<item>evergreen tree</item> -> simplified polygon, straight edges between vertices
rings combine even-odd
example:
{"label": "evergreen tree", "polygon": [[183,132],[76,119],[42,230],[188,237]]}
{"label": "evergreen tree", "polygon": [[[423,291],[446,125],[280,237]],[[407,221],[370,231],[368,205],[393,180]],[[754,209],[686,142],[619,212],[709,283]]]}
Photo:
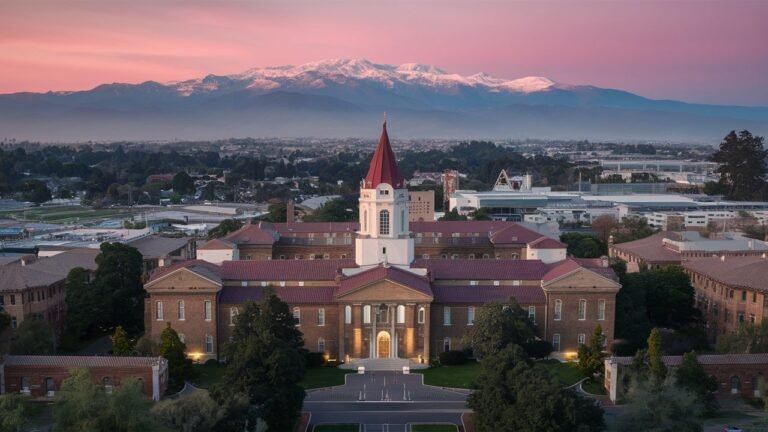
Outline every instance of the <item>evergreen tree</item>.
{"label": "evergreen tree", "polygon": [[500,351],[482,360],[480,373],[476,381],[476,390],[468,397],[468,406],[475,411],[474,422],[478,431],[523,432],[549,431],[553,432],[594,431],[601,431],[605,429],[602,410],[591,401],[585,399],[570,390],[563,389],[555,377],[546,369],[533,366],[523,350],[518,345],[508,345]]}
{"label": "evergreen tree", "polygon": [[515,299],[510,299],[507,303],[496,302],[486,303],[478,312],[474,324],[464,336],[464,345],[472,348],[476,357],[481,359],[494,354],[510,344],[522,345],[534,339],[536,334],[535,327],[529,318],[527,312],[523,311]]}
{"label": "evergreen tree", "polygon": [[120,324],[131,333],[137,333],[143,330],[144,299],[146,295],[143,287],[142,278],[144,264],[142,255],[133,247],[120,243],[101,243],[101,252],[96,258],[97,268],[93,284],[98,295],[97,299],[101,302],[100,308],[106,311],[105,315],[95,317],[97,325],[103,328],[112,328]]}
{"label": "evergreen tree", "polygon": [[605,342],[605,337],[603,334],[602,327],[598,324],[595,328],[590,339],[589,345],[581,344],[578,349],[578,359],[579,357],[578,368],[586,375],[592,379],[603,370],[604,366],[603,360],[604,356],[603,350]]}
{"label": "evergreen tree", "polygon": [[95,289],[88,281],[88,272],[79,266],[70,270],[65,281],[65,300],[67,313],[65,315],[65,342],[71,344],[87,337],[96,332],[95,326],[97,319],[107,313],[103,305],[104,301],[99,299]]}
{"label": "evergreen tree", "polygon": [[43,319],[37,318],[28,318],[21,323],[16,329],[15,336],[10,345],[10,353],[16,355],[50,355],[55,354],[55,336],[51,328]]}
{"label": "evergreen tree", "polygon": [[180,339],[177,332],[172,328],[169,322],[166,327],[161,333],[160,337],[159,354],[168,361],[169,377],[173,388],[179,388],[183,386],[184,381],[189,375],[191,371],[191,361],[185,356],[186,346]]}
{"label": "evergreen tree", "polygon": [[720,407],[714,393],[718,388],[717,380],[712,376],[706,373],[702,365],[698,361],[695,351],[683,355],[682,362],[675,370],[675,379],[678,386],[694,395],[703,408],[706,415],[714,415]]}
{"label": "evergreen tree", "polygon": [[760,136],[753,136],[749,131],[745,130],[738,133],[731,131],[720,144],[719,149],[713,156],[712,160],[721,164],[717,171],[721,175],[719,183],[726,189],[728,198],[738,200],[747,200],[760,198],[759,193],[765,190],[765,178],[768,168],[766,161],[768,157],[768,151],[763,148],[764,139]]}
{"label": "evergreen tree", "polygon": [[112,344],[112,351],[113,355],[118,356],[127,356],[131,355],[134,349],[133,344],[128,337],[127,333],[122,326],[117,326],[114,333],[111,338]]}
{"label": "evergreen tree", "polygon": [[212,432],[217,424],[225,414],[224,410],[211,398],[208,392],[199,391],[173,399],[168,399],[158,402],[151,410],[153,416],[170,429],[181,432]]}
{"label": "evergreen tree", "polygon": [[56,395],[56,402],[53,409],[53,414],[55,430],[65,432],[99,432],[105,430],[108,405],[103,389],[94,383],[87,369],[75,369],[70,372],[70,377],[64,380],[60,389]]}
{"label": "evergreen tree", "polygon": [[[211,396],[221,405],[227,407],[228,413],[225,419],[227,427],[242,430],[255,427],[258,418],[262,418],[272,430],[290,430],[299,414],[305,394],[299,383],[305,375],[305,357],[303,347],[303,337],[286,303],[273,294],[267,294],[263,302],[258,304],[251,302],[245,303],[233,329],[231,341],[225,345],[223,350],[228,362],[223,379],[211,389]],[[236,403],[237,398],[246,397],[255,410]]]}
{"label": "evergreen tree", "polygon": [[656,379],[659,382],[663,381],[667,374],[667,370],[662,358],[663,354],[661,344],[661,335],[658,328],[652,329],[647,341],[648,348],[647,351],[649,370],[652,378]]}
{"label": "evergreen tree", "polygon": [[234,219],[225,219],[216,227],[208,231],[208,238],[209,240],[226,236],[226,235],[239,229],[242,227],[242,222]]}
{"label": "evergreen tree", "polygon": [[17,394],[5,394],[0,396],[0,432],[21,432],[25,430],[25,426],[28,422],[30,414],[23,397]]}
{"label": "evergreen tree", "polygon": [[195,187],[193,179],[184,171],[181,171],[174,175],[172,182],[173,191],[181,195],[187,195],[195,192]]}

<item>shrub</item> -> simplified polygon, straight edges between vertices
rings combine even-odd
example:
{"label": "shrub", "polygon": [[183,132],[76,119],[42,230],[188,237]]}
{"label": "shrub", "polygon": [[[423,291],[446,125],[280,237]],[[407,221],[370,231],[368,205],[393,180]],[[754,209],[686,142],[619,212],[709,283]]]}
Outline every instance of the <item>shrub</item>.
{"label": "shrub", "polygon": [[442,351],[439,355],[440,364],[449,366],[452,365],[461,365],[467,363],[467,357],[464,351],[454,350],[443,352]]}
{"label": "shrub", "polygon": [[548,356],[553,350],[552,344],[545,340],[532,340],[523,344],[523,348],[527,355],[532,358],[536,359],[540,359]]}
{"label": "shrub", "polygon": [[306,367],[318,367],[324,365],[325,361],[324,353],[320,352],[308,352],[306,355]]}

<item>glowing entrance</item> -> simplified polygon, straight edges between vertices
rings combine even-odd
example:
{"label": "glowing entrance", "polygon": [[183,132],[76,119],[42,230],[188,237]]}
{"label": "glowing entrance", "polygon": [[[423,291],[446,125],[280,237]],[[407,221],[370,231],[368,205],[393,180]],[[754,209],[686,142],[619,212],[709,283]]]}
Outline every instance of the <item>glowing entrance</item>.
{"label": "glowing entrance", "polygon": [[388,332],[382,331],[377,335],[377,358],[390,358],[390,336]]}

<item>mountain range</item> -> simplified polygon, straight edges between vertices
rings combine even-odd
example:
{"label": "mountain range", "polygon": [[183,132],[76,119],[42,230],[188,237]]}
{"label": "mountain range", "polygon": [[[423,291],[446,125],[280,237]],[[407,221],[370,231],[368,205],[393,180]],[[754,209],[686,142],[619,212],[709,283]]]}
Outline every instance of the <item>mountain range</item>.
{"label": "mountain range", "polygon": [[768,130],[768,107],[747,107],[693,104],[668,100],[652,100],[625,91],[585,85],[571,85],[536,76],[507,80],[480,73],[468,76],[449,73],[433,66],[413,63],[396,66],[377,64],[362,59],[333,59],[292,66],[256,68],[234,75],[210,75],[196,79],[162,83],[150,81],[139,84],[107,83],[86,91],[0,94],[0,137],[47,141],[214,139],[233,137],[375,137],[382,112],[388,111],[393,138],[575,139],[717,143],[728,131],[746,129],[763,136]]}

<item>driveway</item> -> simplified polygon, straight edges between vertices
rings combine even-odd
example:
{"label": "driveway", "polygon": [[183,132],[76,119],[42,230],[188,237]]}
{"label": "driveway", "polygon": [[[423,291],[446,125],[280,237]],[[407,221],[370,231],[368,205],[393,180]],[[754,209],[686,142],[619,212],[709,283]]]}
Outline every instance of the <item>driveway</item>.
{"label": "driveway", "polygon": [[358,423],[364,425],[363,430],[370,432],[386,431],[390,432],[405,431],[408,423],[452,423],[460,426],[462,413],[467,412],[466,401],[469,392],[422,385],[422,374],[404,374],[397,372],[371,372],[364,374],[347,374],[345,385],[316,390],[309,392],[304,402],[304,411],[311,412],[311,425],[331,423]]}

